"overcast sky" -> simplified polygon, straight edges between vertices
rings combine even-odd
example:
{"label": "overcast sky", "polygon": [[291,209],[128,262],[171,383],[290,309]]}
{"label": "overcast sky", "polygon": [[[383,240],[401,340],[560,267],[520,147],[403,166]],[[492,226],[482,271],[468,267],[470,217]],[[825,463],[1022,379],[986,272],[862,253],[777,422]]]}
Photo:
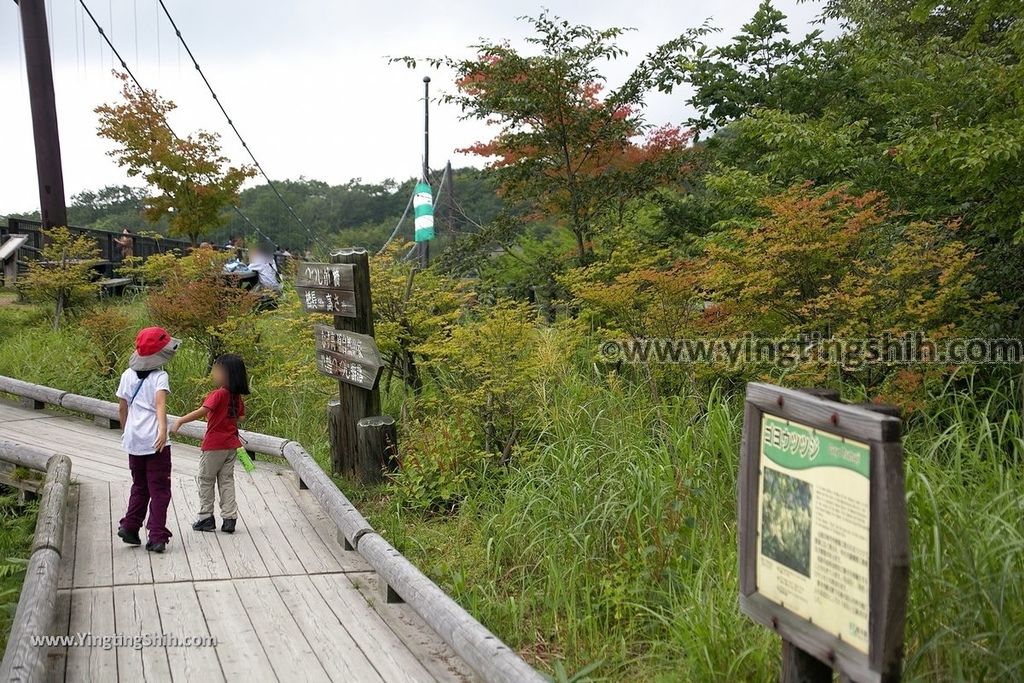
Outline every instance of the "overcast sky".
{"label": "overcast sky", "polygon": [[[494,2],[455,0],[439,3],[386,0],[347,2],[320,0],[165,0],[181,31],[247,142],[272,178],[317,178],[337,185],[353,177],[375,182],[389,177],[406,178],[418,172],[422,151],[422,76],[431,74],[435,91],[452,88],[449,75],[387,64],[386,55],[468,55],[467,47],[483,36],[520,42],[527,28],[515,17],[539,12],[542,6],[570,20],[600,27],[627,26],[637,29],[619,41],[631,55],[605,68],[613,87],[648,50],[709,18],[723,31],[710,40],[725,41],[754,13],[758,0],[737,0],[715,3],[688,0],[571,2],[567,0]],[[113,58],[75,0],[52,0],[48,3],[65,184],[68,199],[78,191],[129,182],[124,172],[106,154],[110,145],[96,137],[96,105],[116,99],[119,88],[110,73]],[[220,132],[225,152],[235,162],[249,161],[189,62],[155,0],[85,0],[141,82],[180,105],[170,121],[179,132],[203,128]],[[17,6],[8,0],[0,8],[0,212],[36,210],[38,201],[29,104]],[[488,135],[479,124],[457,121],[458,111],[438,106],[432,110],[431,163],[437,168],[450,158],[455,166],[481,162],[454,152]],[[681,92],[652,96],[648,114],[651,123],[681,123],[687,116]],[[789,16],[790,32],[801,37],[819,11],[818,3],[777,0],[776,5]]]}

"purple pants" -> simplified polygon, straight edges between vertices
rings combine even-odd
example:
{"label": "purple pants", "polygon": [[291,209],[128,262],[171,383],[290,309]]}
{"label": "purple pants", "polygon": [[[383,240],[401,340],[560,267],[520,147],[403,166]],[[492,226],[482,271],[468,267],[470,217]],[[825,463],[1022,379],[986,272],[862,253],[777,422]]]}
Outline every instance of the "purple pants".
{"label": "purple pants", "polygon": [[154,543],[166,542],[173,536],[166,526],[167,511],[171,498],[171,446],[166,446],[161,452],[149,455],[129,455],[129,465],[132,477],[132,483],[127,511],[124,517],[120,521],[120,526],[129,531],[138,531],[146,519],[147,505],[149,514],[146,523],[148,534],[148,541]]}

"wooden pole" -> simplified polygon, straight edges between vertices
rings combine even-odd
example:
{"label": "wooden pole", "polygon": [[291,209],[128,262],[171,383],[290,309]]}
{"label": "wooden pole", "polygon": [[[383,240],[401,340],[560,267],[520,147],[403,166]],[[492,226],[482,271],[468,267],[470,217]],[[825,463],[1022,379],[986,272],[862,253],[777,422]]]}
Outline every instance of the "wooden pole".
{"label": "wooden pole", "polygon": [[[424,144],[423,165],[422,174],[424,182],[430,184],[429,171],[429,85],[431,80],[429,76],[423,76],[424,90]],[[421,268],[427,268],[429,264],[429,239],[418,243],[419,264]]]}
{"label": "wooden pole", "polygon": [[[379,388],[368,390],[339,380],[339,391],[338,406],[330,408],[332,427],[331,455],[333,472],[359,479],[358,465],[359,459],[356,423],[366,417],[378,415],[380,411]],[[335,316],[334,321],[335,329],[348,331],[373,336],[373,318],[369,271],[369,253],[364,249],[343,249],[331,255],[331,262],[354,265],[354,292],[356,317]]]}
{"label": "wooden pole", "polygon": [[374,416],[359,420],[356,425],[358,448],[357,478],[363,482],[374,482],[381,481],[385,472],[395,469],[398,460],[397,433],[394,417],[386,416]]}
{"label": "wooden pole", "polygon": [[826,664],[787,641],[782,640],[782,656],[781,683],[831,683],[833,679],[833,670],[831,666]]}
{"label": "wooden pole", "polygon": [[51,56],[44,0],[20,0],[19,5],[24,45],[36,157],[37,173],[39,189],[41,222],[44,228],[67,225],[67,216],[52,71]]}

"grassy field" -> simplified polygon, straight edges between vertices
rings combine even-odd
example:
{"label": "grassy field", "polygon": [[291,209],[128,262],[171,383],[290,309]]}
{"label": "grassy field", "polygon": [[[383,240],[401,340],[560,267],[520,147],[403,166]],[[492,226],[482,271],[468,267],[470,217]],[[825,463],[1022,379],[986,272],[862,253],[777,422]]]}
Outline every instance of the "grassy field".
{"label": "grassy field", "polygon": [[[647,389],[598,371],[592,363],[569,359],[547,374],[530,400],[542,406],[524,432],[530,435],[507,465],[486,461],[464,487],[458,506],[444,513],[415,511],[402,503],[400,480],[369,489],[338,482],[383,534],[481,621],[546,672],[587,672],[594,681],[768,681],[777,678],[779,643],[773,635],[742,617],[737,610],[736,543],[736,476],[743,399],[734,392],[713,386],[655,400]],[[1019,385],[1010,374],[985,378],[963,373],[934,391],[926,408],[911,415],[904,439],[913,560],[906,644],[906,681],[1024,680],[1024,473],[1024,436]],[[333,386],[313,373],[309,344],[294,344],[294,326],[285,313],[262,317],[254,353],[250,428],[301,440],[324,464],[327,453],[324,408]],[[54,333],[41,311],[0,306],[0,373],[110,399],[117,373],[104,375],[87,334],[74,323]],[[191,409],[206,390],[204,353],[187,345],[171,365],[173,411]],[[397,416],[412,411],[408,396],[395,387],[384,398],[385,410]],[[134,326],[146,322],[144,307],[131,303],[121,307]],[[861,398],[858,387],[846,387],[847,398]],[[437,400],[428,384],[423,401]],[[116,349],[121,366],[129,348]]]}

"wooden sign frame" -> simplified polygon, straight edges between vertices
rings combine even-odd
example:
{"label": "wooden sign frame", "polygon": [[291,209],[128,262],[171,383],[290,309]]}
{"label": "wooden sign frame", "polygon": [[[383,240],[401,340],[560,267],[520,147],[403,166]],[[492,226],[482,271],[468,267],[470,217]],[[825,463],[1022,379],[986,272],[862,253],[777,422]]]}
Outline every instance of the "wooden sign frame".
{"label": "wooden sign frame", "polygon": [[[855,682],[869,683],[898,681],[900,676],[909,574],[909,537],[906,506],[900,419],[863,408],[768,384],[752,383],[747,385],[740,459],[738,517],[740,610],[750,618],[775,631],[788,642]],[[761,438],[763,415],[771,415],[806,427],[868,444],[870,451],[869,475],[868,654],[758,592],[757,573]]]}

